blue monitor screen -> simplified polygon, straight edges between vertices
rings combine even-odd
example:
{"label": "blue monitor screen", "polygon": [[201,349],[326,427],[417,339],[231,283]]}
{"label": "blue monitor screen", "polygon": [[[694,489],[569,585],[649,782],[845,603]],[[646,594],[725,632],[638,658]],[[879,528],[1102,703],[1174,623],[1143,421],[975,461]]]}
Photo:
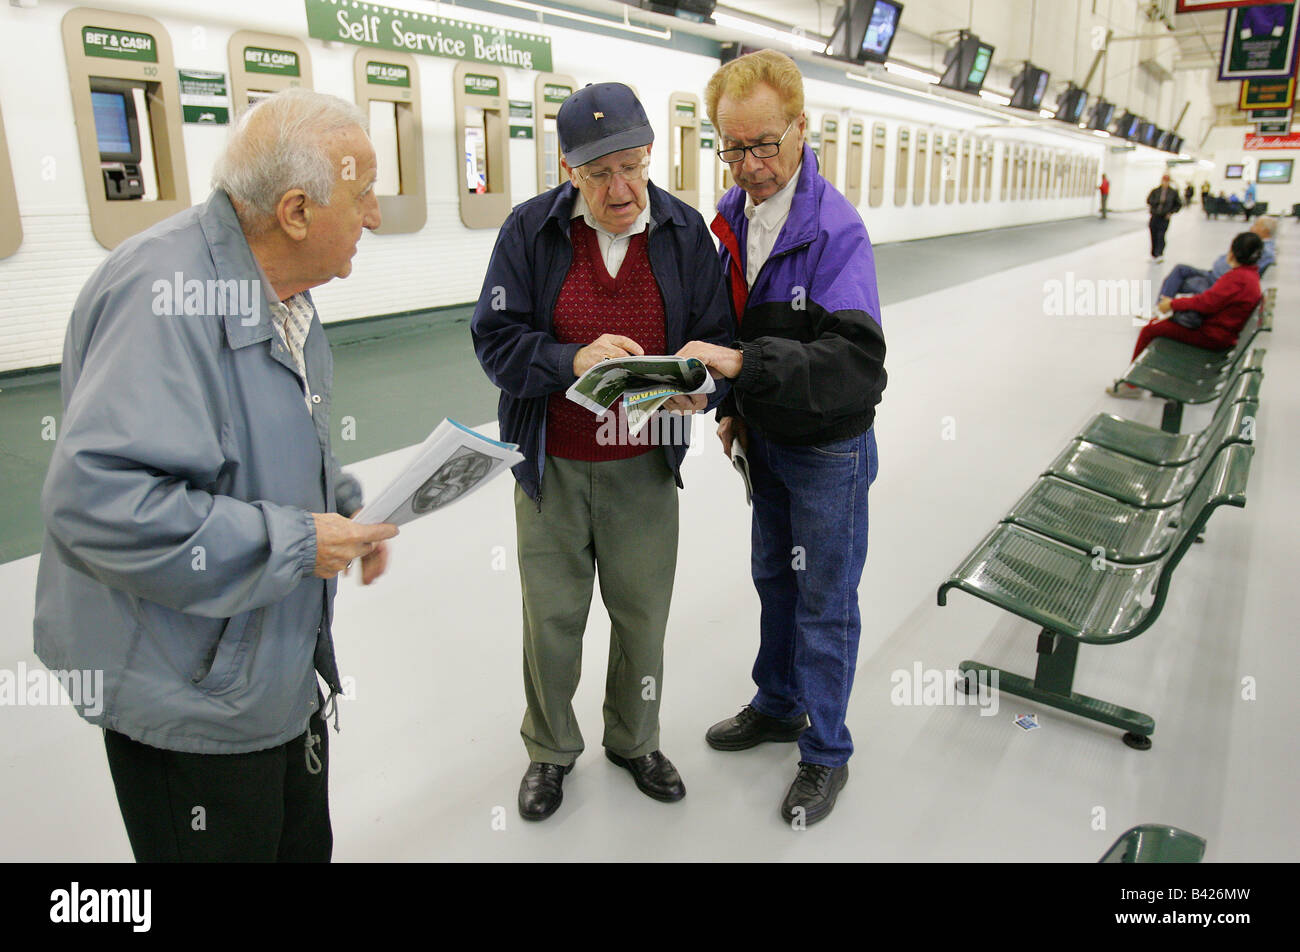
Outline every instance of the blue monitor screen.
{"label": "blue monitor screen", "polygon": [[124,93],[92,91],[92,106],[99,151],[103,154],[131,154],[132,146]]}
{"label": "blue monitor screen", "polygon": [[1049,74],[1044,71],[1040,71],[1032,100],[1032,105],[1036,107],[1041,104],[1049,78]]}
{"label": "blue monitor screen", "polygon": [[990,64],[992,52],[992,47],[982,44],[979,47],[967,79],[967,85],[978,86],[982,84]]}
{"label": "blue monitor screen", "polygon": [[887,54],[893,37],[897,29],[900,15],[900,8],[890,3],[876,2],[861,45],[861,54],[883,59]]}

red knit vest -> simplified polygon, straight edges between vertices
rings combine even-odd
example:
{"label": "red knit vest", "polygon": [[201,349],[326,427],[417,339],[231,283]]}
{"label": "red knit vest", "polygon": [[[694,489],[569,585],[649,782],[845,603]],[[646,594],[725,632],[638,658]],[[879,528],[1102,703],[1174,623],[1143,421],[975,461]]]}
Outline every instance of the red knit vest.
{"label": "red knit vest", "polygon": [[[661,294],[649,265],[646,231],[633,236],[616,279],[610,277],[599,248],[597,234],[581,217],[570,222],[573,260],[558,297],[553,314],[553,334],[559,342],[587,345],[604,333],[623,335],[636,341],[648,356],[665,352],[665,313]],[[602,431],[602,418],[568,399],[562,390],[549,396],[545,453],[562,458],[585,461],[603,461],[633,458],[657,448],[649,443],[619,439],[601,444],[596,435]],[[626,434],[626,427],[612,427],[605,422],[602,433]],[[621,398],[610,409],[610,413],[621,413]]]}

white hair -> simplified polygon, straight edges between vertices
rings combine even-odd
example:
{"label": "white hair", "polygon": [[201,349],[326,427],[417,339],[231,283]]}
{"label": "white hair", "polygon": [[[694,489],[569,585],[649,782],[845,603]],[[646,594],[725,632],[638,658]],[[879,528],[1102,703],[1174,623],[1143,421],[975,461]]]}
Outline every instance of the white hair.
{"label": "white hair", "polygon": [[301,188],[316,205],[328,205],[338,175],[326,143],[330,134],[356,126],[368,133],[368,118],[360,108],[338,97],[301,88],[289,88],[263,100],[241,116],[213,170],[212,186],[223,189],[231,198],[244,230],[253,234],[270,228],[279,199],[290,189]]}
{"label": "white hair", "polygon": [[1257,225],[1262,226],[1267,230],[1268,237],[1271,238],[1276,234],[1278,221],[1274,216],[1262,216],[1257,219]]}

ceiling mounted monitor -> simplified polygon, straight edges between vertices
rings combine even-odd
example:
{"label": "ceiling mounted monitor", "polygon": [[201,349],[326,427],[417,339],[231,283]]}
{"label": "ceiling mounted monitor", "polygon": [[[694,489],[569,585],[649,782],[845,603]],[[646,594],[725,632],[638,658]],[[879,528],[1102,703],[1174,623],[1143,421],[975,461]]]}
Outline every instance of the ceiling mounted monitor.
{"label": "ceiling mounted monitor", "polygon": [[979,37],[963,29],[958,39],[945,55],[945,69],[939,84],[947,88],[972,93],[979,92],[990,68],[994,47],[980,41]]}
{"label": "ceiling mounted monitor", "polygon": [[1140,121],[1139,117],[1129,111],[1125,111],[1116,124],[1114,134],[1125,139],[1132,140],[1136,138],[1138,126]]}
{"label": "ceiling mounted monitor", "polygon": [[1100,98],[1092,108],[1088,125],[1089,129],[1104,131],[1108,131],[1114,119],[1116,105]]}
{"label": "ceiling mounted monitor", "polygon": [[1048,84],[1049,76],[1048,72],[1026,62],[1020,73],[1012,81],[1012,94],[1010,103],[1011,107],[1034,111],[1039,109]]}
{"label": "ceiling mounted monitor", "polygon": [[709,24],[713,23],[712,16],[717,0],[641,0],[640,4],[641,8],[691,21]]}
{"label": "ceiling mounted monitor", "polygon": [[1058,99],[1055,118],[1061,121],[1077,125],[1081,120],[1088,101],[1088,93],[1071,82]]}
{"label": "ceiling mounted monitor", "polygon": [[848,0],[841,9],[825,51],[826,55],[856,63],[885,62],[901,19],[903,4],[894,0]]}

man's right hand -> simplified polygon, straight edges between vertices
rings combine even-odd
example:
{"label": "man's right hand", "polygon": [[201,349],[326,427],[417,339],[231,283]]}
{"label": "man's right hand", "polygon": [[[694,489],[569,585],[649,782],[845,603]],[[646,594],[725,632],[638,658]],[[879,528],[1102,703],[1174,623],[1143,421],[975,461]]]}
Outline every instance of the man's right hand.
{"label": "man's right hand", "polygon": [[742,448],[747,454],[749,446],[747,427],[739,417],[725,417],[719,423],[717,434],[722,443],[725,456],[730,460],[733,441],[738,439]]}
{"label": "man's right hand", "polygon": [[379,543],[398,535],[398,527],[390,523],[368,524],[359,524],[337,513],[312,513],[316,531],[316,559],[314,575],[321,578],[333,578],[355,559],[367,556],[377,548]]}
{"label": "man's right hand", "polygon": [[575,375],[579,377],[593,366],[604,359],[644,355],[644,350],[636,341],[624,336],[615,334],[603,334],[594,341],[580,350],[574,355],[573,368]]}

